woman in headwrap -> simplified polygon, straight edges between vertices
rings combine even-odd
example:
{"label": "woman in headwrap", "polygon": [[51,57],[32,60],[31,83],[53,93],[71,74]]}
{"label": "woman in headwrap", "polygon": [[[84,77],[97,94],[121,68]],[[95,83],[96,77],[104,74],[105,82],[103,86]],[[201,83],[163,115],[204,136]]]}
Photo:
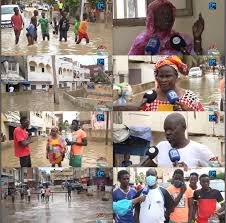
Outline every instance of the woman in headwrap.
{"label": "woman in headwrap", "polygon": [[66,144],[63,138],[58,133],[58,128],[52,128],[51,131],[50,135],[48,139],[46,148],[47,152],[47,157],[52,165],[52,167],[55,167],[56,163],[60,168],[62,166],[61,163],[63,161],[65,154],[66,148]]}
{"label": "woman in headwrap", "polygon": [[201,42],[201,35],[204,29],[204,21],[200,13],[199,19],[193,26],[194,43],[192,38],[186,34],[177,32],[172,29],[175,21],[176,9],[172,3],[167,0],[155,0],[150,3],[147,10],[146,25],[146,30],[138,35],[135,40],[129,52],[129,55],[145,55],[145,48],[151,38],[157,38],[160,42],[160,46],[158,51],[152,55],[158,54],[159,55],[182,55],[182,53],[178,51],[172,49],[170,42],[171,37],[175,34],[178,34],[185,40],[186,44],[185,50],[190,54],[193,55],[195,54],[194,49],[194,45],[195,43],[195,50],[197,54],[202,53]]}
{"label": "woman in headwrap", "polygon": [[[177,86],[176,87],[176,83],[178,78],[179,72],[185,75],[188,73],[187,65],[182,62],[178,56],[172,56],[159,61],[155,64],[155,77],[157,84],[156,93],[157,91],[157,98],[151,103],[147,103],[142,106],[142,111],[205,111],[200,101],[196,95],[192,91],[183,89]],[[176,93],[179,98],[180,99],[173,104],[170,103],[168,99],[167,94],[171,89]]]}

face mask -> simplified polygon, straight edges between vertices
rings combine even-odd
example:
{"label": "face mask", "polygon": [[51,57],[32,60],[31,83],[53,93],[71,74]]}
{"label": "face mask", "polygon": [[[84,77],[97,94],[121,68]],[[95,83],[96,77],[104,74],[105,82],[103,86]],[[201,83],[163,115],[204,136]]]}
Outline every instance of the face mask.
{"label": "face mask", "polygon": [[178,180],[175,180],[173,184],[176,188],[181,188],[182,184],[182,182]]}
{"label": "face mask", "polygon": [[158,177],[154,176],[150,175],[151,176],[146,177],[146,181],[148,185],[148,186],[152,186],[156,184],[157,178]]}

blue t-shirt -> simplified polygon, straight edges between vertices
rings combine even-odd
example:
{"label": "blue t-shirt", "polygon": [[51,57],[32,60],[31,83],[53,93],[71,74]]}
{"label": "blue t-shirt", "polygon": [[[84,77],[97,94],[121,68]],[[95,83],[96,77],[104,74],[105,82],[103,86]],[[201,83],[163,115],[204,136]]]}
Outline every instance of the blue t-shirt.
{"label": "blue t-shirt", "polygon": [[[113,195],[113,201],[116,202],[120,200],[125,199],[131,200],[135,197],[137,192],[136,191],[134,188],[130,188],[128,192],[127,193],[123,192],[123,190],[119,188],[116,188],[113,192],[112,197]],[[134,215],[133,208],[131,208],[127,214],[123,216],[120,216],[116,215],[116,223],[134,223]]]}

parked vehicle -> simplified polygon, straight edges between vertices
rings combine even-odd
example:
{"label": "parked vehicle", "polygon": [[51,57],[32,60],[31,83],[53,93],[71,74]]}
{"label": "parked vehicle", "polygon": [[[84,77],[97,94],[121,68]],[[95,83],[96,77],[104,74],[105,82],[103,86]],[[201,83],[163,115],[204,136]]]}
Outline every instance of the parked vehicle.
{"label": "parked vehicle", "polygon": [[[14,8],[17,7],[19,9],[21,8],[19,6],[15,4],[16,5],[2,5],[1,8],[1,28],[10,28],[12,27],[11,18],[14,14]],[[23,15],[21,10],[19,10],[22,16],[23,19]]]}
{"label": "parked vehicle", "polygon": [[49,11],[50,8],[49,5],[45,4],[42,6],[42,10],[45,11]]}
{"label": "parked vehicle", "polygon": [[200,67],[192,67],[189,71],[189,72],[188,76],[191,77],[201,77],[203,75],[202,71]]}

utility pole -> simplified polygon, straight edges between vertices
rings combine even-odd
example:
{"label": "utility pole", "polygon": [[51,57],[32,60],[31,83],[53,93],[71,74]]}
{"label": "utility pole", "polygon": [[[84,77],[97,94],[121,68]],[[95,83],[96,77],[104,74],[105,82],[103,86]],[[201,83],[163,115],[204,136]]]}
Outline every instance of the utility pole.
{"label": "utility pole", "polygon": [[83,19],[84,7],[84,1],[86,0],[81,0],[81,8],[80,21],[84,20]]}
{"label": "utility pole", "polygon": [[55,62],[55,55],[52,55],[52,64],[53,78],[54,82],[53,86],[54,94],[54,104],[59,104],[59,91],[57,81],[56,71]]}
{"label": "utility pole", "polygon": [[109,111],[106,111],[107,116],[106,121],[106,140],[105,144],[108,145],[108,139],[109,125]]}

